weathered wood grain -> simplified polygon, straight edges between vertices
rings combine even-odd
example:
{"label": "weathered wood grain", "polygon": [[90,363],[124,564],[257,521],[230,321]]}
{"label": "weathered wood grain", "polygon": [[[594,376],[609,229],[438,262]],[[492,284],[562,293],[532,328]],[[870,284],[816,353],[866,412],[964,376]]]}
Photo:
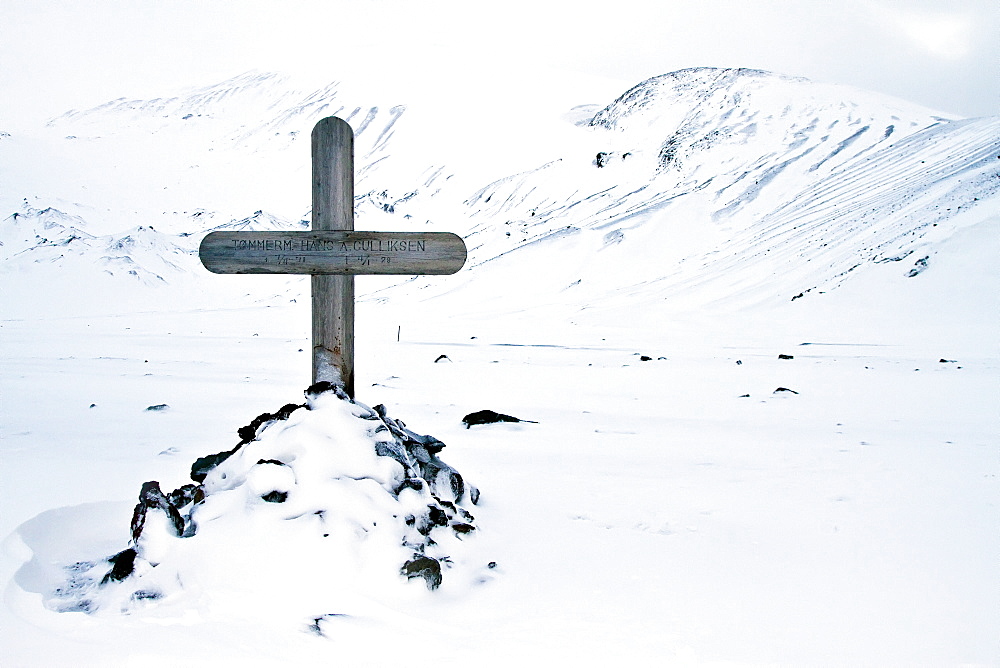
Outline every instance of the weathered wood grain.
{"label": "weathered wood grain", "polygon": [[[342,385],[349,396],[354,397],[354,315],[355,295],[353,275],[313,275],[311,279],[312,307],[313,383],[327,381]],[[317,123],[311,134],[312,162],[312,232],[336,230],[353,231],[354,195],[353,130],[347,122],[336,117],[327,117]]]}
{"label": "weathered wood grain", "polygon": [[443,275],[455,273],[463,267],[467,257],[467,249],[461,236],[446,232],[383,232],[339,231],[248,231],[236,232],[218,231],[208,234],[201,243],[199,255],[204,266],[214,273],[346,275],[371,274],[396,275],[429,274]]}

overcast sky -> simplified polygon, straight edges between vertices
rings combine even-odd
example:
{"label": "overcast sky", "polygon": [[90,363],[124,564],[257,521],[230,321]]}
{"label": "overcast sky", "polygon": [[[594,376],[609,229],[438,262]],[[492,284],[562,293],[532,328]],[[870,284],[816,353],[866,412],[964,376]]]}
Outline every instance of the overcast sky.
{"label": "overcast sky", "polygon": [[0,126],[55,115],[71,108],[86,108],[117,97],[150,97],[168,95],[186,87],[212,84],[251,69],[319,71],[333,81],[363,61],[370,77],[384,77],[388,88],[401,74],[412,82],[449,76],[448,60],[488,77],[499,69],[524,70],[536,66],[619,79],[626,87],[652,76],[690,66],[752,67],[886,93],[942,111],[968,116],[1000,115],[1000,2],[993,0],[571,0],[139,0],[0,0]]}

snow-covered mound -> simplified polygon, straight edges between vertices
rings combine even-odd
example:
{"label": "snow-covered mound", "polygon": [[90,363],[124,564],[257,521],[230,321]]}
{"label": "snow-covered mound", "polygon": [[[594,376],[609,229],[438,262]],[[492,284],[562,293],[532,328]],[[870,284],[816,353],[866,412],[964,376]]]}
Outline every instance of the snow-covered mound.
{"label": "snow-covered mound", "polygon": [[[479,492],[437,456],[445,444],[430,436],[419,435],[387,416],[384,407],[369,408],[352,400],[328,382],[307,389],[305,405],[288,404],[275,413],[263,414],[238,432],[242,440],[234,449],[198,459],[191,468],[192,483],[165,494],[156,481],[144,483],[133,515],[130,547],[107,559],[65,564],[62,579],[55,573],[45,600],[50,610],[113,614],[132,612],[154,604],[196,606],[201,597],[222,597],[251,583],[255,591],[285,591],[298,608],[325,614],[347,614],[357,600],[404,588],[408,580],[417,579],[433,590],[455,577],[461,582],[486,581],[491,564],[472,564],[463,559],[462,541],[471,539],[478,527],[466,506],[478,500]],[[42,569],[43,554],[24,568]]]}

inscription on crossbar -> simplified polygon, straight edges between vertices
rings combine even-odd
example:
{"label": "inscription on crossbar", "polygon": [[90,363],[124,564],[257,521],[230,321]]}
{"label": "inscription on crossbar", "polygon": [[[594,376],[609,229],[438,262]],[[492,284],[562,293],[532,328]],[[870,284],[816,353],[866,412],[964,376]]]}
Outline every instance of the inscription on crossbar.
{"label": "inscription on crossbar", "polygon": [[204,266],[214,273],[263,274],[386,274],[390,275],[423,274],[447,275],[458,272],[466,262],[467,253],[464,241],[457,235],[445,232],[398,232],[330,231],[231,232],[217,231],[209,234],[202,241],[199,254]]}

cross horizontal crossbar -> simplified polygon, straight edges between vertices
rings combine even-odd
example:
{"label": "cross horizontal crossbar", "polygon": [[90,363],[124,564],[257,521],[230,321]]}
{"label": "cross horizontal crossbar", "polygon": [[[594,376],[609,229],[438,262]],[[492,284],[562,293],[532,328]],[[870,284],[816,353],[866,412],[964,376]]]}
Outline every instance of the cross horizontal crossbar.
{"label": "cross horizontal crossbar", "polygon": [[454,274],[463,267],[467,258],[467,249],[461,237],[447,232],[314,231],[218,231],[207,234],[199,248],[200,261],[210,272],[222,274],[308,274],[317,275],[336,274],[345,275],[372,274],[395,275]]}

